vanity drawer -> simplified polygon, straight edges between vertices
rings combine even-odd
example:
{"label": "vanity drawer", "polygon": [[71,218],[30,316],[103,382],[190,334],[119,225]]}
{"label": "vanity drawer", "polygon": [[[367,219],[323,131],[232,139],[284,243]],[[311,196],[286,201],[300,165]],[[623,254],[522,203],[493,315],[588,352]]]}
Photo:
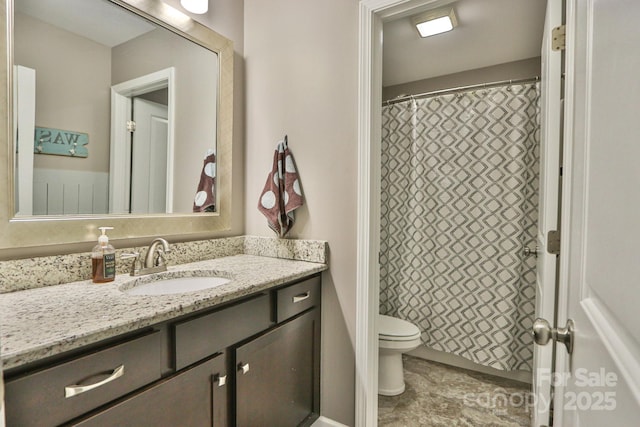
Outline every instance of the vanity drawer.
{"label": "vanity drawer", "polygon": [[149,334],[72,360],[40,371],[9,380],[5,384],[7,427],[50,426],[60,424],[161,378],[161,342],[160,331]]}
{"label": "vanity drawer", "polygon": [[238,342],[269,328],[273,324],[272,320],[270,298],[268,294],[263,294],[249,300],[220,310],[215,312],[181,322],[174,325],[175,341],[175,368],[179,370],[226,348]]}
{"label": "vanity drawer", "polygon": [[320,285],[321,281],[320,276],[316,276],[296,284],[280,289],[276,291],[277,307],[277,322],[281,322],[306,310],[319,304],[321,300],[321,289]]}

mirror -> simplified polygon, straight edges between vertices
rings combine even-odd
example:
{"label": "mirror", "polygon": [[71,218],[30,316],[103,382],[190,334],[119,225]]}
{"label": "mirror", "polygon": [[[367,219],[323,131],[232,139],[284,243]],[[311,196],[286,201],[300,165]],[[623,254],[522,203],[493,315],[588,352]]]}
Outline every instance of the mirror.
{"label": "mirror", "polygon": [[[18,107],[15,119],[17,152],[15,209],[18,216],[34,215],[192,212],[205,153],[216,153],[216,120],[218,69],[218,54],[106,0],[14,0],[14,102]],[[215,203],[209,203],[210,211],[215,211]]]}
{"label": "mirror", "polygon": [[[113,238],[199,234],[228,229],[230,209],[233,50],[232,42],[159,0],[2,0],[4,19],[10,31],[2,46],[13,60],[4,63],[3,88],[14,88],[4,95],[7,100],[0,160],[8,166],[0,184],[8,189],[0,198],[4,210],[0,230],[4,236],[0,248],[93,241],[96,226],[107,223],[116,227]],[[207,178],[206,204],[200,209],[194,205],[194,196],[203,190],[199,182]]]}

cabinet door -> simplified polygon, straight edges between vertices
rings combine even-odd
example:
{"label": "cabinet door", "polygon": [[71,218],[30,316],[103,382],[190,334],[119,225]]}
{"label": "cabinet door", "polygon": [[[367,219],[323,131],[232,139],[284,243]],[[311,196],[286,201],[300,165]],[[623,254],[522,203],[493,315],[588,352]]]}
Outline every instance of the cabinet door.
{"label": "cabinet door", "polygon": [[147,427],[169,426],[196,427],[227,426],[227,407],[226,358],[223,353],[174,376],[162,381],[139,393],[79,422],[70,424],[74,426],[117,427]]}
{"label": "cabinet door", "polygon": [[296,426],[316,415],[319,410],[319,367],[320,321],[319,309],[314,309],[237,348],[235,352],[236,371],[236,422],[238,427],[281,427]]}

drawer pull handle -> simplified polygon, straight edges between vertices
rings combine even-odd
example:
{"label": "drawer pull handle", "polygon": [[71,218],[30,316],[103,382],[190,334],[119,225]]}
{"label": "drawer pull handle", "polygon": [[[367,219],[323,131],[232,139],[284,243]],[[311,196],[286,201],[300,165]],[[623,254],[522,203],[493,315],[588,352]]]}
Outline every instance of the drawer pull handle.
{"label": "drawer pull handle", "polygon": [[65,398],[69,398],[83,393],[94,389],[104,385],[124,375],[124,365],[120,365],[120,366],[114,369],[110,376],[99,382],[89,385],[84,386],[78,385],[71,385],[65,387]]}
{"label": "drawer pull handle", "polygon": [[238,371],[241,371],[243,375],[249,372],[250,368],[249,363],[243,363],[245,364],[240,363],[238,366]]}
{"label": "drawer pull handle", "polygon": [[225,375],[221,375],[217,374],[215,377],[214,381],[217,382],[219,388],[225,385],[226,385],[227,376]]}
{"label": "drawer pull handle", "polygon": [[310,291],[306,291],[305,293],[302,293],[293,297],[292,299],[293,303],[298,303],[307,299],[310,297]]}

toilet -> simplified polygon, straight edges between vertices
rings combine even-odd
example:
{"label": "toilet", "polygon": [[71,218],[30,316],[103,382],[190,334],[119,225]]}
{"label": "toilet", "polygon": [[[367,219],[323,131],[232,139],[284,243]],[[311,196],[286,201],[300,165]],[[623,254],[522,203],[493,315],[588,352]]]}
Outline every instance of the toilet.
{"label": "toilet", "polygon": [[386,396],[394,396],[403,393],[405,389],[403,370],[402,354],[418,347],[421,343],[421,334],[417,326],[407,321],[389,316],[385,315],[379,315],[379,357],[378,394]]}

